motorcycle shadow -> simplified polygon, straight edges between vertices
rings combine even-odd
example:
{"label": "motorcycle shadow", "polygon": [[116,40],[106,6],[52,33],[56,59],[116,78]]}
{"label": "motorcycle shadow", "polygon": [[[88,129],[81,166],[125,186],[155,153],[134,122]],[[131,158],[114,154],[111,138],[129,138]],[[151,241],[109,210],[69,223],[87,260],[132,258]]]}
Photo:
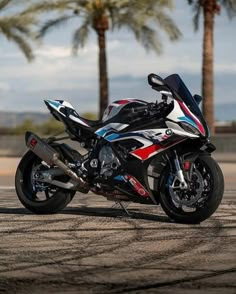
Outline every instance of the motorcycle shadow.
{"label": "motorcycle shadow", "polygon": [[[58,213],[59,214],[64,214],[68,215],[70,214],[84,216],[114,218],[127,219],[131,219],[152,221],[166,223],[172,223],[172,220],[170,219],[166,216],[153,214],[140,211],[136,209],[130,209],[128,210],[129,214],[127,214],[121,209],[116,208],[96,207],[88,207],[82,206],[84,207],[69,207],[65,209]],[[21,215],[33,215],[33,213],[28,210],[24,208],[12,208],[0,207],[0,214]]]}
{"label": "motorcycle shadow", "polygon": [[28,215],[32,214],[31,212],[24,208],[12,208],[0,207],[0,214],[8,214],[23,215]]}
{"label": "motorcycle shadow", "polygon": [[138,219],[143,220],[160,222],[167,223],[172,223],[173,221],[169,218],[168,217],[163,215],[159,215],[143,212],[136,209],[129,209],[128,211],[129,215],[121,209],[116,208],[98,207],[83,207],[79,208],[73,207],[69,207],[59,213],[62,214],[71,214],[85,216],[103,217],[112,218],[134,219]]}

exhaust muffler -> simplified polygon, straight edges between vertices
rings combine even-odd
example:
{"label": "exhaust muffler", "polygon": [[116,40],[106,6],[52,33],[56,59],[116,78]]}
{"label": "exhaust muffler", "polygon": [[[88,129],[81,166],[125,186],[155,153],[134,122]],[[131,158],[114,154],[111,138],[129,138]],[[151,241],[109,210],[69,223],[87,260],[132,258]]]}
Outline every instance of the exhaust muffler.
{"label": "exhaust muffler", "polygon": [[50,166],[55,165],[59,168],[67,175],[78,183],[78,190],[84,193],[88,193],[90,189],[88,184],[65,164],[59,159],[59,153],[45,141],[43,140],[33,133],[29,132],[26,132],[25,138],[26,144],[27,147],[40,158]]}

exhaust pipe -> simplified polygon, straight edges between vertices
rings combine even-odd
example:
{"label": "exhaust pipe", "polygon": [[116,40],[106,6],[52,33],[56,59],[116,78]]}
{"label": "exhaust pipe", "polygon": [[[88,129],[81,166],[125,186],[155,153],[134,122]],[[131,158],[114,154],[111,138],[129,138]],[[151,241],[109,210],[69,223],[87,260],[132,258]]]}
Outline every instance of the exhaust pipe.
{"label": "exhaust pipe", "polygon": [[84,193],[88,193],[90,189],[88,184],[65,164],[59,159],[59,153],[53,148],[43,140],[33,133],[29,132],[26,132],[25,138],[26,144],[27,147],[35,154],[50,166],[55,165],[60,168],[63,172],[78,183],[78,190]]}

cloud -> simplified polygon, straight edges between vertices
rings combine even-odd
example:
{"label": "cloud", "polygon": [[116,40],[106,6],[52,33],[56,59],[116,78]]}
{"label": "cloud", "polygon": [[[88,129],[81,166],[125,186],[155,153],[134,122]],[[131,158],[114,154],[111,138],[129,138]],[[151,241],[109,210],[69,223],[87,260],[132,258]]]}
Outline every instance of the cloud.
{"label": "cloud", "polygon": [[[45,45],[46,46],[41,46],[41,48],[35,50],[35,54],[37,58],[58,59],[71,58],[72,56],[72,50],[70,45],[65,46]],[[89,42],[84,48],[80,48],[78,51],[78,56],[80,57],[87,58],[85,57],[91,58],[93,55],[98,53],[98,47],[95,39],[93,43]],[[108,42],[108,46],[110,50],[116,50],[117,48],[120,49],[121,47],[122,42],[118,40],[112,40]]]}
{"label": "cloud", "polygon": [[35,55],[39,58],[46,58],[55,59],[66,58],[71,57],[71,48],[67,47],[51,46],[45,46],[45,47],[38,49],[35,51]]}
{"label": "cloud", "polygon": [[215,72],[218,73],[224,74],[222,73],[236,74],[236,61],[235,63],[229,64],[221,63],[217,63],[215,66]]}
{"label": "cloud", "polygon": [[5,82],[0,82],[0,92],[9,92],[11,88],[9,84]]}

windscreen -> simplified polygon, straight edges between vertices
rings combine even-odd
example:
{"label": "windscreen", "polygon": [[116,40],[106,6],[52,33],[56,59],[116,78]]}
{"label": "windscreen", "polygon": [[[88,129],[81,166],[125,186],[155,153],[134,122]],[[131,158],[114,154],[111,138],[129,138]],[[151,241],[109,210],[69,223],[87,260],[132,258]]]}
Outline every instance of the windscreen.
{"label": "windscreen", "polygon": [[198,105],[194,99],[192,95],[188,89],[183,81],[178,74],[173,74],[164,79],[167,85],[178,94],[181,99],[197,117],[202,118],[202,114],[200,110]]}
{"label": "windscreen", "polygon": [[168,87],[172,89],[179,97],[175,97],[178,99],[181,99],[187,106],[193,114],[195,114],[202,123],[207,133],[208,133],[208,128],[205,120],[199,107],[197,103],[183,81],[178,74],[173,74],[164,79]]}

